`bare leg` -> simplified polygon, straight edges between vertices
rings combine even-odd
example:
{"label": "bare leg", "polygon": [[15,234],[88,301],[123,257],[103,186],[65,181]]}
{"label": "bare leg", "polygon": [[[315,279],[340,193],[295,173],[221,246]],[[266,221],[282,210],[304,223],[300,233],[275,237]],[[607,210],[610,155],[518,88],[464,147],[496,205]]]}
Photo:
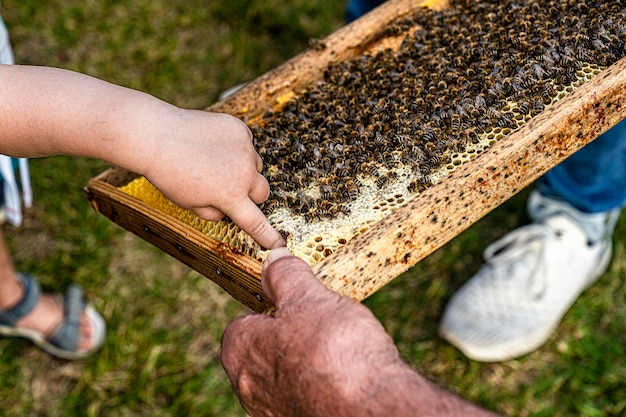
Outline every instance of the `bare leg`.
{"label": "bare leg", "polygon": [[2,231],[0,229],[0,309],[3,310],[7,309],[14,305],[22,298],[23,290],[16,277],[16,273],[12,259]]}

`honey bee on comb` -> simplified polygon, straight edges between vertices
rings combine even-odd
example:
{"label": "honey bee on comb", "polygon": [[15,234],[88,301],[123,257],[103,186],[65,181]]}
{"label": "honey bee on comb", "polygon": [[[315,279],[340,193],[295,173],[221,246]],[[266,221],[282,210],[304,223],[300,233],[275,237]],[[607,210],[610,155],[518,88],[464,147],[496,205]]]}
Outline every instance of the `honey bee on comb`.
{"label": "honey bee on comb", "polygon": [[[276,128],[287,138],[296,130],[302,143],[296,153],[279,166],[291,170],[289,177],[298,178],[304,188],[315,186],[324,205],[310,208],[325,215],[308,216],[309,220],[349,212],[335,207],[347,207],[352,215],[358,215],[363,209],[353,207],[371,188],[378,195],[400,181],[408,197],[419,193],[467,159],[518,127],[623,55],[626,28],[623,24],[626,7],[619,2],[586,1],[556,0],[544,2],[518,0],[477,2],[466,0],[450,0],[450,7],[440,11],[423,10],[398,21],[387,30],[387,36],[404,36],[399,47],[330,64],[321,80],[312,89],[289,101],[285,107],[263,118],[263,127],[251,125],[261,155],[264,159],[274,144],[288,142],[276,138]],[[290,123],[294,112],[309,121],[305,130]],[[322,179],[340,179],[331,185],[315,183]],[[285,187],[284,183],[270,182],[271,187]],[[297,207],[301,212],[310,206],[297,203]],[[287,187],[285,192],[296,193],[295,188]]]}
{"label": "honey bee on comb", "polygon": [[[626,29],[626,5],[625,1],[575,0],[449,0],[450,6],[438,11],[419,8],[390,24],[381,36],[395,39],[394,47],[355,53],[354,57],[331,62],[320,77],[263,114],[250,115],[248,122],[254,138],[254,145],[264,161],[263,173],[270,183],[271,195],[261,208],[274,226],[285,234],[294,253],[313,264],[374,224],[390,211],[414,198],[458,167],[533,118],[625,55]],[[239,235],[216,224],[204,225],[203,231],[258,258],[261,250],[249,241],[237,244]],[[315,56],[329,52],[323,42],[313,40],[311,47]]]}

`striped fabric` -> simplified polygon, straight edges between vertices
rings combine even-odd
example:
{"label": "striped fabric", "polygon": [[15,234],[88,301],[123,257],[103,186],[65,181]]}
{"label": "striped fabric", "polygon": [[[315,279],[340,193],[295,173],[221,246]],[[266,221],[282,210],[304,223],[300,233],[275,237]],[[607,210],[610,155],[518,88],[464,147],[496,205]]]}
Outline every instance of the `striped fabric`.
{"label": "striped fabric", "polygon": [[[2,182],[2,187],[4,203],[6,214],[6,220],[14,226],[18,226],[22,224],[23,217],[22,210],[22,202],[25,207],[30,207],[32,204],[32,191],[28,163],[28,159],[24,158],[13,158],[4,155],[0,155],[0,174]],[[14,64],[14,55],[10,44],[8,32],[4,23],[0,16],[0,64]],[[19,181],[16,177],[16,171],[19,172]]]}

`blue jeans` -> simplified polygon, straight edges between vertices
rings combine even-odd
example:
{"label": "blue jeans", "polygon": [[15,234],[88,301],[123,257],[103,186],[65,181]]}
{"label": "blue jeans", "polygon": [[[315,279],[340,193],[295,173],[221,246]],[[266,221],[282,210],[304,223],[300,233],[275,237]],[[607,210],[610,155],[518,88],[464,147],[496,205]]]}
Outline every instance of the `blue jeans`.
{"label": "blue jeans", "polygon": [[354,20],[373,9],[379,5],[385,2],[387,0],[349,0],[345,10],[345,18],[346,24]]}
{"label": "blue jeans", "polygon": [[[626,120],[624,120],[545,174],[538,182],[538,189],[543,195],[561,198],[569,203],[579,210],[588,213],[599,213],[626,206]],[[384,2],[386,0],[349,0],[346,9],[345,17],[347,22],[354,20]]]}
{"label": "blue jeans", "polygon": [[562,198],[583,212],[592,213],[603,212],[626,205],[626,119],[621,122],[552,169],[541,178],[538,185],[538,190],[544,195]]}

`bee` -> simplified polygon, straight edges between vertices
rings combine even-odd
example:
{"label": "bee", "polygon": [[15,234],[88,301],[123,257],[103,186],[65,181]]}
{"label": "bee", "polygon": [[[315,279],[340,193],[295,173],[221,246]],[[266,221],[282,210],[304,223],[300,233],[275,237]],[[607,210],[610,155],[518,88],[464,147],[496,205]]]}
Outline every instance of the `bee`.
{"label": "bee", "polygon": [[446,139],[445,140],[445,145],[450,149],[454,151],[461,149],[462,142],[460,138],[457,136],[451,135],[447,135]]}
{"label": "bee", "polygon": [[441,165],[442,165],[443,159],[442,155],[433,155],[428,159],[427,164],[432,167],[437,167]]}
{"label": "bee", "polygon": [[558,64],[563,67],[568,67],[572,66],[577,67],[578,65],[577,60],[574,55],[575,55],[571,48],[563,48],[559,55],[559,60]]}
{"label": "bee", "polygon": [[493,119],[499,119],[503,116],[501,114],[495,107],[491,106],[492,107],[487,108],[486,115],[487,113],[487,116]]}
{"label": "bee", "polygon": [[408,104],[407,109],[412,112],[417,112],[421,109],[423,109],[426,105],[421,97],[416,97],[413,101]]}
{"label": "bee", "polygon": [[604,41],[599,38],[594,38],[591,42],[591,44],[595,50],[603,50],[608,48]]}
{"label": "bee", "polygon": [[301,191],[297,191],[295,201],[295,206],[300,208],[301,211],[307,211],[316,206],[316,200],[312,197],[308,195],[303,191],[299,190]]}
{"label": "bee", "polygon": [[597,58],[598,64],[604,66],[608,66],[612,64],[613,62],[617,61],[617,57],[614,53],[610,52],[605,52],[598,54]]}
{"label": "bee", "polygon": [[269,200],[262,204],[261,209],[266,216],[271,214],[274,213],[279,206],[279,204],[277,201]]}
{"label": "bee", "polygon": [[298,109],[298,103],[297,99],[293,98],[290,98],[285,104],[285,109],[288,111],[296,113]]}
{"label": "bee", "polygon": [[499,127],[506,128],[513,128],[517,126],[517,125],[509,116],[501,114],[496,123]]}
{"label": "bee", "polygon": [[397,164],[396,158],[392,153],[388,152],[383,152],[383,156],[384,164],[387,169],[390,169],[396,166]]}
{"label": "bee", "polygon": [[475,109],[475,108],[472,101],[468,98],[464,98],[460,100],[459,101],[457,105],[457,112],[461,115],[465,115],[463,116],[470,114],[470,116]]}
{"label": "bee", "polygon": [[469,141],[473,144],[478,144],[479,142],[479,135],[473,130],[468,132],[467,131],[467,135],[469,139]]}
{"label": "bee", "polygon": [[332,164],[331,160],[328,156],[324,156],[319,162],[320,167],[325,170],[327,171],[330,170],[331,164]]}
{"label": "bee", "polygon": [[299,152],[293,152],[289,155],[288,159],[293,162],[298,163],[300,163],[303,159],[303,153]]}
{"label": "bee", "polygon": [[376,177],[380,175],[377,166],[368,162],[363,162],[360,167],[360,171],[373,176]]}
{"label": "bee", "polygon": [[480,109],[485,109],[487,104],[486,105],[486,100],[484,95],[483,94],[479,94],[475,96],[474,104],[475,108]]}
{"label": "bee", "polygon": [[320,148],[318,146],[314,146],[312,152],[312,160],[317,163],[318,162],[320,161],[322,157],[322,153]]}
{"label": "bee", "polygon": [[378,177],[377,180],[375,182],[376,186],[380,189],[385,187],[389,182],[389,177],[385,175]]}
{"label": "bee", "polygon": [[328,218],[331,219],[335,217],[340,214],[350,214],[350,209],[344,204],[335,204],[330,207],[329,208],[326,212]]}
{"label": "bee", "polygon": [[319,185],[321,197],[326,200],[330,200],[335,196],[337,192],[336,191],[331,185],[325,184],[323,184],[323,183]]}
{"label": "bee", "polygon": [[420,146],[416,145],[415,145],[411,147],[410,152],[411,159],[417,162],[425,162],[428,158],[425,152]]}
{"label": "bee", "polygon": [[301,189],[306,187],[310,183],[310,179],[308,177],[304,176],[302,172],[298,171],[299,172],[292,172],[290,176],[287,174],[283,174],[283,178],[289,183],[289,189],[292,191],[296,189]]}
{"label": "bee", "polygon": [[395,133],[393,133],[389,135],[390,139],[398,146],[401,147],[405,147],[409,146],[412,142],[412,138],[408,135]]}
{"label": "bee", "polygon": [[559,11],[558,8],[552,5],[549,8],[548,6],[547,15],[554,18],[558,16],[559,15]]}
{"label": "bee", "polygon": [[534,114],[536,114],[541,113],[544,109],[545,107],[543,98],[540,96],[535,96],[533,99],[533,105],[532,110]]}
{"label": "bee", "polygon": [[[584,33],[579,33],[574,36],[573,41],[575,45],[586,45],[588,44],[590,40],[589,35],[588,35]],[[576,19],[576,22],[580,21],[578,20],[580,19],[576,16],[572,16],[572,20]]]}
{"label": "bee", "polygon": [[546,101],[551,102],[552,98],[556,95],[556,92],[554,88],[551,84],[546,84],[539,90],[539,95],[544,99],[544,103],[548,104],[546,102]]}
{"label": "bee", "polygon": [[350,209],[347,205],[343,204],[339,204],[335,206],[334,209],[336,212],[341,213],[346,215],[350,214],[351,210]]}
{"label": "bee", "polygon": [[551,67],[555,65],[555,60],[552,54],[548,52],[543,54],[542,53],[541,58],[542,62],[548,67]]}
{"label": "bee", "polygon": [[427,127],[428,128],[424,129],[422,137],[422,141],[427,142],[434,142],[437,138],[437,134],[435,130],[433,128]]}
{"label": "bee", "polygon": [[285,202],[288,200],[288,196],[286,192],[280,188],[273,188],[270,193],[270,198],[268,199],[278,202]]}
{"label": "bee", "polygon": [[585,2],[577,2],[573,7],[576,12],[584,15],[588,13],[589,9]]}
{"label": "bee", "polygon": [[530,9],[532,13],[537,14],[541,12],[541,7],[538,2],[534,1],[530,3]]}
{"label": "bee", "polygon": [[424,145],[424,149],[428,157],[431,157],[432,155],[440,153],[441,143],[437,142],[437,143],[433,141],[434,142],[426,142]]}
{"label": "bee", "polygon": [[331,201],[319,199],[316,202],[316,207],[324,212],[330,212],[330,211],[334,206],[334,205]]}
{"label": "bee", "polygon": [[386,143],[386,139],[384,135],[378,131],[376,131],[374,135],[374,139],[372,140],[372,144],[377,147],[384,145]]}
{"label": "bee", "polygon": [[528,101],[524,101],[520,103],[519,102],[518,107],[519,111],[523,114],[530,114],[532,108],[530,103]]}
{"label": "bee", "polygon": [[291,235],[290,232],[286,231],[287,230],[277,229],[278,233],[280,234],[284,241],[288,241],[287,240],[290,236]]}
{"label": "bee", "polygon": [[579,47],[575,54],[576,60],[586,62],[593,61],[593,55],[591,50],[584,46],[580,46],[582,47]]}
{"label": "bee", "polygon": [[359,188],[356,183],[353,179],[347,179],[345,183],[345,184],[349,198],[353,200],[357,199],[359,194]]}
{"label": "bee", "polygon": [[305,164],[305,170],[307,174],[305,175],[310,176],[312,176],[311,175],[316,178],[319,178],[324,176],[324,174],[323,170],[318,167],[313,163],[309,161]]}
{"label": "bee", "polygon": [[482,115],[475,119],[475,127],[474,125],[475,130],[478,134],[483,133],[492,126],[491,120],[485,115]]}
{"label": "bee", "polygon": [[403,149],[400,154],[400,162],[404,165],[408,165],[412,163],[413,162],[413,158],[411,156],[409,149]]}
{"label": "bee", "polygon": [[420,191],[424,191],[424,190],[434,184],[433,183],[433,182],[430,176],[431,175],[424,175],[419,181],[419,185]]}
{"label": "bee", "polygon": [[546,72],[542,66],[537,63],[536,63],[534,64],[533,65],[533,72],[536,78],[536,79],[540,80],[543,79],[546,74]]}
{"label": "bee", "polygon": [[[474,67],[470,66],[465,71],[465,76],[469,78],[473,78],[477,73],[476,69]],[[477,49],[480,48],[479,46]]]}
{"label": "bee", "polygon": [[304,218],[307,223],[311,223],[315,221],[319,221],[323,219],[324,214],[321,210],[317,209],[312,209],[305,213],[304,214]]}
{"label": "bee", "polygon": [[394,171],[389,171],[387,174],[388,178],[393,181],[398,179],[398,174]]}
{"label": "bee", "polygon": [[348,177],[351,173],[350,169],[349,169],[346,167],[341,167],[335,171],[335,175],[340,178],[344,178]]}
{"label": "bee", "polygon": [[453,131],[459,131],[461,127],[461,117],[460,115],[455,113],[451,116],[450,125],[450,129]]}

